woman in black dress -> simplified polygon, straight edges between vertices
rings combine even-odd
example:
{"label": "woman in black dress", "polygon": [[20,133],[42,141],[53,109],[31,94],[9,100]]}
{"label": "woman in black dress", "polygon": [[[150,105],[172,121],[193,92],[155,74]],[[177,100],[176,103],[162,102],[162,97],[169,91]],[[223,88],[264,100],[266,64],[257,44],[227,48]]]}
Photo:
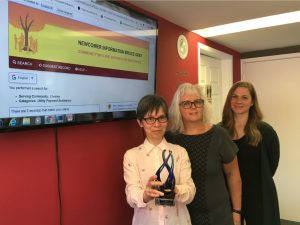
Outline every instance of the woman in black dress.
{"label": "woman in black dress", "polygon": [[223,110],[223,116],[221,124],[229,133],[231,137],[237,145],[239,149],[237,156],[242,180],[242,212],[247,225],[280,225],[280,219],[277,194],[275,185],[273,179],[275,173],[279,162],[279,157],[280,153],[278,136],[273,128],[267,123],[262,121],[262,114],[258,103],[256,91],[250,82],[241,81],[234,84],[229,91]]}

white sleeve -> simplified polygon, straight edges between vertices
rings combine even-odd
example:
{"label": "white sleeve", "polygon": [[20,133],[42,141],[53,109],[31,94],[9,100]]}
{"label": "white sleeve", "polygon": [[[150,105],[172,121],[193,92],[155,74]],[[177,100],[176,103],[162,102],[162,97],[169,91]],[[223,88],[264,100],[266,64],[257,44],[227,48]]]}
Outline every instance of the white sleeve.
{"label": "white sleeve", "polygon": [[127,201],[130,206],[134,208],[137,207],[144,207],[148,204],[143,202],[143,197],[144,189],[142,185],[142,182],[140,178],[135,158],[134,152],[133,152],[129,150],[125,153],[123,161],[124,179],[126,183],[126,187],[125,190]]}

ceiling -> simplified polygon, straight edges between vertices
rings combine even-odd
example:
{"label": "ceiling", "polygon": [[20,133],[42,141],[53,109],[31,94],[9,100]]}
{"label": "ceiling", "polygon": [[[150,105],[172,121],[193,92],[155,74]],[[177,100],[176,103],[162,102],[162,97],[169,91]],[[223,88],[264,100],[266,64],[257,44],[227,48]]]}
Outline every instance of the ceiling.
{"label": "ceiling", "polygon": [[[300,0],[291,1],[279,0],[257,1],[247,1],[243,0],[227,1],[215,1],[213,0],[209,1],[197,0],[191,1],[153,0],[149,1],[133,0],[129,0],[130,3],[182,27],[190,31],[245,20],[268,16],[300,10]],[[300,22],[288,25],[284,25],[236,33],[206,38],[216,42],[242,53],[273,49],[278,48],[282,48],[300,45]]]}

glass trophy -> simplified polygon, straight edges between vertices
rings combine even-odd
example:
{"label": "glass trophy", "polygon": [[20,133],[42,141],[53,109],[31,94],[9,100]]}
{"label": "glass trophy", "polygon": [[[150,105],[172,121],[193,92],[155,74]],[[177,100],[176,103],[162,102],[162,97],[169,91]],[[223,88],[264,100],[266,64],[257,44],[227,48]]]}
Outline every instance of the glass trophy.
{"label": "glass trophy", "polygon": [[[158,205],[174,206],[175,204],[174,200],[175,196],[174,190],[175,186],[175,177],[173,172],[174,168],[174,158],[171,150],[169,153],[167,157],[166,156],[166,150],[163,150],[162,154],[163,162],[162,164],[159,168],[156,173],[157,179],[157,181],[162,181],[160,175],[163,169],[167,169],[168,173],[168,176],[162,186],[157,187],[157,191],[158,190],[164,193],[164,196],[159,197],[155,199],[155,204]],[[171,161],[170,166],[169,164],[169,160]]]}

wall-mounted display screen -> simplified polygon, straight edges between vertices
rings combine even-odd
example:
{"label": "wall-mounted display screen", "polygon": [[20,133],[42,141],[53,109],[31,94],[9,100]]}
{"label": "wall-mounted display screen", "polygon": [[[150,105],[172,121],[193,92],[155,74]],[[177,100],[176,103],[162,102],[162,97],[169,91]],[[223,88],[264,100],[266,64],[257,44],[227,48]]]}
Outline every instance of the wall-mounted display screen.
{"label": "wall-mounted display screen", "polygon": [[135,118],[135,112],[137,104],[141,97],[147,94],[153,94],[155,90],[155,79],[157,24],[156,20],[111,2],[104,1],[70,0],[66,1],[58,0],[2,0],[0,4],[0,99],[0,131],[15,130],[22,128],[59,125],[72,124],[96,121],[103,121],[128,118]]}

